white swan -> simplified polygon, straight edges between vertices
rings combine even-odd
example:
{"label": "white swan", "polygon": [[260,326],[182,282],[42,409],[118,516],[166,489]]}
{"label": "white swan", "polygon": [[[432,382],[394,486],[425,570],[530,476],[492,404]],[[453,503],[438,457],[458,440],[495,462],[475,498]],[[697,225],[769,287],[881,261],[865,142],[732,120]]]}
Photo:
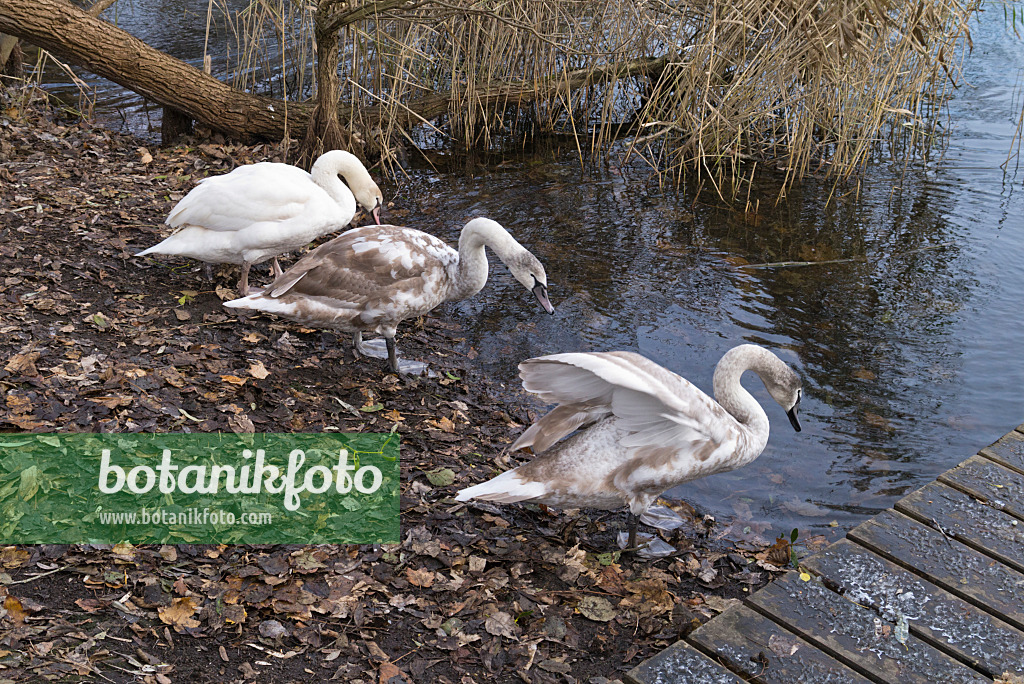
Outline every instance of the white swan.
{"label": "white swan", "polygon": [[[274,276],[282,274],[276,256],[303,247],[319,236],[346,227],[356,214],[356,200],[379,222],[382,194],[359,159],[346,151],[332,150],[319,157],[309,173],[294,165],[265,162],[241,166],[224,175],[205,178],[172,209],[165,223],[178,231],[158,244],[134,255],[163,254],[191,257],[208,263],[233,263],[242,267],[239,289],[242,295],[249,294],[248,275],[251,265],[272,258]],[[347,187],[339,178],[339,173],[348,183]]]}
{"label": "white swan", "polygon": [[[635,353],[624,352],[556,354],[527,360],[518,365],[525,389],[559,405],[525,431],[511,447],[512,451],[531,446],[540,456],[487,482],[461,490],[455,499],[463,502],[472,498],[500,502],[530,501],[562,507],[612,509],[625,505],[629,506],[629,548],[636,548],[636,521],[662,492],[681,483],[744,466],[762,453],[769,435],[769,420],[762,407],[739,383],[743,372],[750,369],[759,375],[773,399],[786,410],[793,428],[800,430],[797,413],[802,391],[799,377],[771,351],[749,343],[729,350],[718,363],[713,380],[716,402],[685,379]],[[578,429],[577,433],[564,441],[558,441]]]}
{"label": "white swan", "polygon": [[[505,263],[515,278],[534,294],[547,313],[554,313],[547,296],[546,272],[540,262],[495,221],[477,217],[463,226],[457,251],[432,235],[411,228],[388,225],[366,226],[348,231],[304,256],[261,293],[223,303],[228,307],[275,313],[309,326],[353,332],[355,352],[374,356],[362,342],[362,331],[375,332],[385,337],[390,370],[400,371],[394,341],[397,324],[406,319],[423,315],[445,301],[461,300],[480,292],[488,278],[488,263],[484,247],[489,247]],[[425,366],[406,361],[402,372],[421,372]]]}

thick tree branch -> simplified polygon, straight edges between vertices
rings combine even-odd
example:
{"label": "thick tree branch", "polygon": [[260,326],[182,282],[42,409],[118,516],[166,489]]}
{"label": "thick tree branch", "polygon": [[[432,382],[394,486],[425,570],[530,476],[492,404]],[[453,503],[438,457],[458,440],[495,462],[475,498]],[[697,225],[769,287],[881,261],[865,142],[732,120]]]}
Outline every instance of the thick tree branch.
{"label": "thick tree branch", "polygon": [[[412,0],[375,0],[350,10],[339,12],[330,16],[325,23],[325,29],[330,31],[335,32],[346,26],[356,22],[387,11],[398,9],[409,10],[425,3]],[[343,4],[335,0],[330,2],[326,9],[329,13],[332,5]]]}

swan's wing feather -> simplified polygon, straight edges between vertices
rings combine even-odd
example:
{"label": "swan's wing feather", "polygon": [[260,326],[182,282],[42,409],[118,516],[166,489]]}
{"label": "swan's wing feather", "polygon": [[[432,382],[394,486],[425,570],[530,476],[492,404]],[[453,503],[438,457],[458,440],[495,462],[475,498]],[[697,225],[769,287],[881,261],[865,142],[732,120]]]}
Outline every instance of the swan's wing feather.
{"label": "swan's wing feather", "polygon": [[341,301],[354,305],[377,301],[403,305],[398,299],[422,296],[434,297],[432,289],[449,283],[446,265],[453,258],[446,252],[455,252],[439,240],[421,232],[394,226],[368,226],[347,231],[304,256],[268,287],[267,291],[272,298],[290,295]]}
{"label": "swan's wing feather", "polygon": [[530,446],[535,453],[541,453],[575,430],[595,422],[611,413],[608,407],[599,403],[577,403],[559,405],[528,428],[510,447],[511,452]]}
{"label": "swan's wing feather", "polygon": [[257,223],[286,221],[300,216],[305,212],[321,207],[332,208],[337,206],[327,193],[314,182],[311,176],[300,168],[285,164],[264,162],[240,167],[227,174],[204,179],[173,208],[165,222],[172,227],[191,225],[215,231],[239,231]]}
{"label": "swan's wing feather", "polygon": [[[631,450],[675,448],[686,443],[720,445],[726,440],[735,420],[713,400],[689,382],[639,355],[627,352],[557,354],[524,361],[520,366],[524,387],[544,399],[568,406],[586,405],[590,415],[614,414],[629,433],[620,443]],[[571,421],[559,420],[559,438],[571,433]],[[536,433],[554,434],[556,430],[545,424]]]}

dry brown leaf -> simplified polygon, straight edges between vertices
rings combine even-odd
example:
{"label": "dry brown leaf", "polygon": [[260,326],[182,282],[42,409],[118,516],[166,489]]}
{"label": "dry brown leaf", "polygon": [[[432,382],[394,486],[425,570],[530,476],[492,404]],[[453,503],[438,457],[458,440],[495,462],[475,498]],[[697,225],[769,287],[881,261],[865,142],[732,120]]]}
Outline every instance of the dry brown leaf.
{"label": "dry brown leaf", "polygon": [[122,542],[115,545],[111,550],[111,553],[123,559],[129,559],[134,558],[136,551],[135,547],[131,544]]}
{"label": "dry brown leaf", "polygon": [[38,376],[38,371],[34,363],[40,358],[40,352],[36,351],[31,351],[23,353],[16,353],[9,358],[4,369],[13,374],[29,377]]}
{"label": "dry brown leaf", "polygon": [[20,600],[13,596],[9,595],[4,599],[4,608],[7,612],[7,616],[13,621],[15,625],[19,625],[23,624],[28,614],[24,609]]}
{"label": "dry brown leaf", "polygon": [[129,396],[103,396],[101,397],[97,397],[89,398],[88,401],[104,406],[109,409],[113,410],[121,406],[132,404],[132,398]]}
{"label": "dry brown leaf", "polygon": [[244,607],[240,605],[225,605],[222,612],[225,622],[229,624],[237,624],[245,622],[247,617],[247,613]]}
{"label": "dry brown leaf", "polygon": [[407,580],[412,584],[419,587],[428,588],[434,584],[435,578],[433,571],[425,569],[420,569],[408,568],[406,572]]}
{"label": "dry brown leaf", "polygon": [[449,433],[453,433],[456,428],[455,423],[450,419],[444,416],[443,416],[438,420],[431,420],[429,419],[424,421],[427,426]]}
{"label": "dry brown leaf", "polygon": [[172,605],[158,607],[158,614],[161,621],[174,627],[176,631],[180,632],[187,628],[192,629],[199,627],[199,621],[192,617],[197,610],[196,602],[190,597],[181,597],[173,599]]}
{"label": "dry brown leaf", "polygon": [[93,598],[82,598],[75,600],[75,604],[87,613],[95,613],[102,610],[109,605],[109,601]]}
{"label": "dry brown leaf", "polygon": [[519,633],[520,629],[511,615],[505,612],[499,611],[486,618],[485,623],[485,629],[489,634],[509,638],[513,638]]}
{"label": "dry brown leaf", "polygon": [[30,556],[29,552],[14,546],[8,546],[0,550],[0,566],[7,568],[18,568],[24,566],[29,562]]}
{"label": "dry brown leaf", "polygon": [[255,433],[255,426],[251,419],[245,414],[229,416],[228,423],[232,430],[237,434],[251,434]]}
{"label": "dry brown leaf", "polygon": [[249,372],[255,379],[264,379],[270,375],[269,371],[265,367],[262,361],[257,361],[249,366]]}
{"label": "dry brown leaf", "polygon": [[631,608],[643,616],[652,616],[671,611],[675,604],[674,596],[668,591],[665,582],[658,580],[639,580],[627,584],[626,589],[632,594],[620,602],[619,607],[624,609]]}
{"label": "dry brown leaf", "polygon": [[240,386],[244,385],[248,380],[245,378],[241,378],[237,376],[233,375],[220,375],[221,378],[224,382]]}
{"label": "dry brown leaf", "polygon": [[412,684],[412,681],[406,673],[389,661],[385,661],[380,664],[378,684],[394,684],[405,683]]}

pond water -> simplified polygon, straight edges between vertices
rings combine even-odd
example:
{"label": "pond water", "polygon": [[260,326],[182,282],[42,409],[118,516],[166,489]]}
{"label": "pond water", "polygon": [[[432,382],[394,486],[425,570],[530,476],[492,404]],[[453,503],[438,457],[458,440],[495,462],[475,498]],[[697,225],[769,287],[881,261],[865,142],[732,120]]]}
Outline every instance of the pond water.
{"label": "pond water", "polygon": [[[745,382],[768,411],[773,430],[765,453],[749,467],[681,487],[674,493],[722,520],[740,521],[733,531],[773,537],[795,527],[833,539],[1024,421],[1023,299],[1024,295],[1024,172],[999,169],[1009,153],[1021,104],[1016,88],[1024,58],[1024,42],[1006,29],[1001,9],[993,5],[974,26],[974,50],[967,60],[965,79],[950,104],[950,143],[942,155],[904,170],[902,160],[873,164],[859,185],[829,203],[830,185],[808,182],[775,206],[776,187],[754,187],[750,197],[761,204],[755,219],[688,188],[662,188],[642,165],[603,164],[582,169],[570,149],[467,161],[456,174],[417,169],[391,191],[397,212],[391,219],[432,232],[453,243],[467,217],[481,213],[502,222],[546,264],[556,316],[547,316],[501,267],[480,296],[441,310],[463,325],[463,350],[474,348],[481,368],[516,390],[518,360],[547,353],[622,349],[640,352],[709,391],[715,362],[733,345],[752,341],[774,349],[803,376],[802,433],[796,433],[753,375]],[[205,7],[175,31],[138,27],[122,12],[121,24],[166,50],[180,54],[183,35],[202,47]],[[99,98],[124,110],[112,123],[138,127],[140,109],[117,90]],[[744,265],[786,261],[830,261],[819,265],[752,268]],[[160,40],[175,33],[175,50]]]}

